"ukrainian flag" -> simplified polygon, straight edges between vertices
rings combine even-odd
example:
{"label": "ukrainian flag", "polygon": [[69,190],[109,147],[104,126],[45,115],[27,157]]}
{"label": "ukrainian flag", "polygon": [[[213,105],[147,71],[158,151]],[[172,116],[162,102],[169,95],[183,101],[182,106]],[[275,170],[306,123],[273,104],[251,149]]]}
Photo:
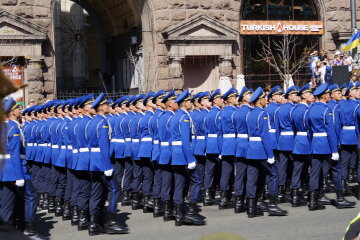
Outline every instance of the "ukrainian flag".
{"label": "ukrainian flag", "polygon": [[342,52],[346,52],[351,50],[359,46],[360,42],[360,31],[352,37],[346,44],[345,46],[342,50]]}

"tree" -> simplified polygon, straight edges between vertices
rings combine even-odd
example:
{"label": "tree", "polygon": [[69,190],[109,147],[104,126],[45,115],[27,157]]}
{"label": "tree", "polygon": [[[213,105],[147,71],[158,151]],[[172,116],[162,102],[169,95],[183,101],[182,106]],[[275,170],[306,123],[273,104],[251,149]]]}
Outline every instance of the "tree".
{"label": "tree", "polygon": [[309,55],[317,48],[317,44],[309,47],[305,47],[301,56],[295,59],[295,55],[297,48],[301,45],[301,41],[294,35],[283,34],[279,40],[273,41],[269,44],[272,44],[272,48],[268,46],[270,45],[261,38],[259,38],[260,44],[260,48],[257,52],[259,58],[253,61],[262,61],[268,63],[279,75],[281,79],[284,83],[284,87],[289,85],[289,83],[292,79],[292,76],[295,74],[309,62]]}

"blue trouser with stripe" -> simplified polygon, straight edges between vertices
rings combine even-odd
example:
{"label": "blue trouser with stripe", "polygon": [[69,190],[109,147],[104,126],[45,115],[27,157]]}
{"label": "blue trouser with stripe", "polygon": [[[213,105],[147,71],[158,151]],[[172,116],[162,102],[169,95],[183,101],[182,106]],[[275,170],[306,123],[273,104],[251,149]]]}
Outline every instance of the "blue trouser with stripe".
{"label": "blue trouser with stripe", "polygon": [[277,166],[278,184],[278,185],[285,186],[287,178],[288,166],[289,162],[292,158],[292,153],[289,151],[279,151],[279,158],[277,162],[276,161]]}
{"label": "blue trouser with stripe", "polygon": [[309,182],[309,186],[311,190],[318,190],[319,188],[319,183],[321,179],[321,172],[322,166],[325,161],[327,162],[330,168],[335,186],[335,190],[341,190],[343,189],[341,173],[340,165],[339,161],[335,161],[331,160],[331,155],[322,155],[314,154],[313,156],[312,154],[311,167],[310,178]]}
{"label": "blue trouser with stripe", "polygon": [[206,156],[195,155],[196,161],[197,161],[196,166],[197,171],[201,182],[201,188],[204,188],[205,169],[206,160]]}
{"label": "blue trouser with stripe", "polygon": [[143,173],[142,170],[142,164],[141,160],[134,160],[133,163],[133,180],[131,184],[131,188],[132,192],[138,193],[139,192],[141,188],[142,178]]}
{"label": "blue trouser with stripe", "polygon": [[133,179],[133,162],[131,158],[127,157],[125,159],[125,170],[123,184],[123,189],[126,190],[131,190],[132,183]]}
{"label": "blue trouser with stripe", "polygon": [[246,173],[247,169],[246,159],[244,158],[236,158],[235,163],[235,170],[234,189],[234,194],[235,196],[239,196],[244,194],[245,180]]}
{"label": "blue trouser with stripe", "polygon": [[356,162],[357,156],[357,145],[341,145],[340,150],[340,161],[341,173],[342,179],[346,180],[348,177],[348,171],[351,166],[351,163],[355,160]]}
{"label": "blue trouser with stripe", "polygon": [[216,174],[216,170],[219,169],[220,169],[220,163],[219,165],[220,160],[218,155],[214,154],[208,154],[206,158],[206,160],[204,172],[204,187],[205,189],[209,189],[213,187],[214,185],[214,181]]}
{"label": "blue trouser with stripe", "polygon": [[158,163],[154,161],[153,164],[154,177],[153,180],[153,187],[152,191],[153,195],[153,198],[157,199],[161,198],[161,194],[162,176],[162,170],[161,165],[157,164]]}
{"label": "blue trouser with stripe", "polygon": [[[203,184],[202,186],[201,174],[198,168],[193,169],[191,170],[187,170],[187,167],[186,165],[185,168],[186,169],[188,173],[190,180],[189,200],[190,203],[197,203],[199,200],[201,191]],[[184,192],[187,193],[187,191]]]}
{"label": "blue trouser with stripe", "polygon": [[123,189],[120,187],[124,184],[122,184],[125,171],[125,159],[120,159],[114,158],[113,161],[114,173],[114,177],[115,177],[117,182],[121,189]]}
{"label": "blue trouser with stripe", "polygon": [[32,161],[31,166],[29,169],[29,173],[31,177],[31,179],[35,188],[38,193],[39,191],[39,181],[41,173],[41,164],[34,161]]}
{"label": "blue trouser with stripe", "polygon": [[120,186],[117,181],[115,176],[113,175],[109,177],[106,177],[105,175],[101,175],[103,176],[101,177],[104,189],[107,194],[103,194],[103,196],[107,196],[107,199],[109,204],[107,209],[108,213],[116,213],[117,211],[117,205],[119,197],[121,192],[120,190]]}
{"label": "blue trouser with stripe", "polygon": [[42,193],[48,193],[49,191],[49,187],[52,176],[51,175],[51,165],[49,164],[43,164],[41,168],[41,172],[40,175],[41,175],[38,181],[39,187],[39,192]]}
{"label": "blue trouser with stripe", "polygon": [[[173,174],[172,169],[170,165],[160,165],[161,167],[161,200],[164,201],[169,201],[171,198],[171,194],[173,183]],[[185,182],[184,183],[185,185]]]}
{"label": "blue trouser with stripe", "polygon": [[294,189],[299,189],[301,186],[302,182],[301,182],[303,167],[309,156],[307,155],[300,155],[294,154],[293,157],[293,167],[291,179],[291,188]]}
{"label": "blue trouser with stripe", "polygon": [[184,202],[184,195],[185,185],[187,173],[187,166],[181,166],[183,165],[179,166],[172,166],[172,168],[174,175],[174,196],[173,198],[174,204],[179,205],[183,204]]}
{"label": "blue trouser with stripe", "polygon": [[79,191],[77,197],[77,205],[79,209],[80,210],[84,210],[82,211],[88,210],[89,206],[89,202],[91,191],[91,181],[90,172],[86,171],[77,171],[77,178],[79,189]]}
{"label": "blue trouser with stripe", "polygon": [[49,192],[50,196],[55,196],[57,200],[58,199],[63,199],[65,194],[66,182],[66,168],[52,166],[51,173],[51,177],[49,187]]}
{"label": "blue trouser with stripe", "polygon": [[221,165],[222,167],[221,171],[220,186],[220,191],[229,190],[230,186],[230,180],[232,176],[233,172],[234,162],[235,157],[233,156],[222,156]]}
{"label": "blue trouser with stripe", "polygon": [[246,159],[247,167],[247,173],[246,192],[247,198],[257,198],[257,188],[263,189],[265,185],[265,180],[268,185],[268,191],[269,195],[273,196],[277,195],[278,184],[277,181],[277,170],[275,164],[270,164],[265,160],[252,160]]}
{"label": "blue trouser with stripe", "polygon": [[148,196],[152,195],[152,188],[154,176],[153,167],[152,163],[150,160],[150,158],[141,158],[142,166],[142,173],[143,177],[142,184],[142,192],[144,196]]}

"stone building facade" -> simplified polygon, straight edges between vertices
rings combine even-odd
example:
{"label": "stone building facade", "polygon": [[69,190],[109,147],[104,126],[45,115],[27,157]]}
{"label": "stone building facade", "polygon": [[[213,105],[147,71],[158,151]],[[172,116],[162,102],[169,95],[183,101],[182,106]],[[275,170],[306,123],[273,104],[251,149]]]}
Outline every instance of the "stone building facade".
{"label": "stone building facade", "polygon": [[[243,6],[248,0],[73,0],[95,18],[95,28],[99,37],[99,69],[104,73],[113,74],[113,81],[121,82],[124,75],[118,71],[124,71],[121,59],[117,59],[117,51],[124,56],[124,47],[132,47],[134,43],[128,40],[135,36],[137,40],[137,51],[141,52],[142,63],[141,68],[142,81],[137,84],[145,90],[174,87],[178,88],[189,87],[203,89],[212,87],[218,84],[192,83],[200,80],[190,77],[194,75],[209,81],[218,81],[222,78],[227,77],[235,83],[236,77],[243,72],[244,62],[242,37],[239,33],[242,16]],[[57,73],[56,24],[59,0],[0,0],[0,57],[21,56],[25,58],[24,80],[29,86],[26,91],[25,98],[38,100],[56,98],[57,86]],[[319,20],[324,22],[325,34],[319,37],[319,48],[327,50],[330,56],[351,37],[351,17],[350,0],[313,0],[319,16]],[[360,0],[356,0],[357,24],[360,27]],[[111,83],[106,83],[111,88]]]}

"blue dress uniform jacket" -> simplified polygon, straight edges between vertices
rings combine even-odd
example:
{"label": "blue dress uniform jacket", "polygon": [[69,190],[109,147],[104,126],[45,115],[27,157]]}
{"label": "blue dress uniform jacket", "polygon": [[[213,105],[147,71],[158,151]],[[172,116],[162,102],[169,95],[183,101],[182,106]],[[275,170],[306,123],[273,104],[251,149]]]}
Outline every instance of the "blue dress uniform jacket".
{"label": "blue dress uniform jacket", "polygon": [[47,146],[47,142],[46,144],[45,141],[43,137],[43,132],[45,128],[46,122],[45,120],[38,120],[37,127],[35,135],[36,142],[37,144],[37,148],[35,157],[35,161],[38,162],[43,162],[44,158],[44,153]]}
{"label": "blue dress uniform jacket", "polygon": [[159,125],[159,131],[160,149],[159,164],[164,165],[166,165],[170,163],[171,157],[171,148],[170,143],[171,139],[170,126],[170,122],[175,113],[167,110],[159,118],[158,127]]}
{"label": "blue dress uniform jacket", "polygon": [[155,114],[151,111],[146,111],[145,115],[141,118],[139,125],[140,139],[140,145],[138,153],[138,157],[141,158],[151,158],[151,154],[153,146],[153,141],[152,137],[150,133],[150,121],[151,117]]}
{"label": "blue dress uniform jacket", "polygon": [[131,145],[131,159],[137,161],[141,159],[138,156],[140,144],[140,120],[144,117],[144,113],[140,112],[137,112],[133,118],[130,123],[130,127]]}
{"label": "blue dress uniform jacket", "polygon": [[193,126],[192,125],[192,120],[189,113],[183,109],[179,109],[175,114],[171,120],[169,129],[171,134],[171,165],[189,165],[187,164],[197,161],[192,153],[191,140]]}
{"label": "blue dress uniform jacket", "polygon": [[237,109],[236,107],[232,106],[226,106],[222,111],[220,116],[221,128],[223,136],[222,142],[221,153],[222,156],[235,156],[236,152],[236,134],[234,122],[234,115]]}
{"label": "blue dress uniform jacket", "polygon": [[343,145],[357,145],[358,143],[358,138],[359,136],[357,132],[358,126],[356,119],[356,112],[359,108],[360,105],[354,100],[350,99],[348,101],[343,104],[342,105],[339,109],[340,119],[341,128],[340,139],[340,144]]}
{"label": "blue dress uniform jacket", "polygon": [[47,164],[51,164],[51,155],[52,151],[51,140],[51,134],[52,128],[56,120],[56,118],[47,118],[49,119],[45,120],[45,126],[42,130],[42,135],[44,139],[44,142],[47,144],[44,150],[43,155],[43,162]]}
{"label": "blue dress uniform jacket", "polygon": [[72,121],[70,125],[69,134],[70,139],[72,146],[72,154],[71,165],[68,165],[68,168],[73,169],[75,169],[75,167],[77,164],[78,159],[79,147],[76,138],[76,132],[75,132],[78,122],[83,118],[80,116],[77,117],[72,119]]}
{"label": "blue dress uniform jacket", "polygon": [[295,107],[292,113],[292,119],[295,132],[296,136],[295,135],[294,143],[293,154],[304,155],[312,154],[311,153],[311,142],[308,128],[306,118],[308,113],[309,107],[308,105],[302,103],[298,103]]}
{"label": "blue dress uniform jacket", "polygon": [[66,117],[65,117],[61,125],[60,126],[60,130],[59,128],[60,134],[59,143],[60,147],[58,159],[57,164],[60,167],[67,167],[67,155],[71,157],[70,153],[71,152],[67,149],[69,144],[68,133],[68,125],[71,120],[70,118]]}
{"label": "blue dress uniform jacket", "polygon": [[201,111],[197,116],[196,120],[194,119],[192,119],[193,123],[195,127],[196,143],[193,147],[194,147],[194,155],[206,156],[206,140],[205,121],[206,117],[209,112],[207,109],[201,109]]}
{"label": "blue dress uniform jacket", "polygon": [[276,133],[278,137],[278,140],[277,149],[281,151],[291,151],[293,150],[294,142],[294,131],[291,118],[292,112],[295,106],[293,103],[288,102],[285,104],[281,105],[279,109],[276,114],[275,119]]}
{"label": "blue dress uniform jacket", "polygon": [[117,113],[116,113],[109,119],[108,120],[111,127],[112,130],[113,128],[110,144],[110,155],[111,157],[115,156],[115,146],[117,141],[113,141],[113,139],[117,139],[115,137],[116,132],[114,131],[115,125],[116,122],[120,115]]}
{"label": "blue dress uniform jacket", "polygon": [[31,156],[31,152],[32,152],[34,148],[33,147],[34,145],[32,141],[31,140],[31,136],[32,130],[34,127],[35,121],[32,121],[25,125],[24,126],[23,129],[26,146],[25,151],[26,159],[28,160],[32,160],[30,156]]}
{"label": "blue dress uniform jacket", "polygon": [[78,123],[75,130],[75,135],[77,143],[77,145],[79,149],[78,158],[76,163],[77,164],[73,166],[75,170],[82,171],[86,171],[90,170],[90,163],[89,134],[88,136],[89,131],[88,127],[92,119],[93,118],[87,115],[84,115],[83,117]]}
{"label": "blue dress uniform jacket", "polygon": [[62,139],[61,132],[61,126],[63,122],[63,119],[61,118],[56,118],[58,119],[54,120],[54,123],[51,129],[51,145],[52,149],[51,154],[51,159],[52,165],[60,167],[63,167],[58,165],[58,160],[60,152],[61,144],[61,137]]}
{"label": "blue dress uniform jacket", "polygon": [[321,102],[316,102],[312,104],[309,110],[307,117],[310,133],[312,137],[311,147],[312,151],[312,154],[328,154],[337,153],[338,151],[335,131],[333,123],[333,114],[330,108],[325,104]]}
{"label": "blue dress uniform jacket", "polygon": [[165,112],[161,109],[157,109],[155,112],[155,113],[150,119],[150,123],[149,121],[150,126],[149,129],[153,139],[153,146],[151,156],[151,161],[159,161],[160,152],[160,148],[159,133],[158,123],[159,117]]}
{"label": "blue dress uniform jacket", "polygon": [[246,123],[247,121],[247,129],[249,137],[249,144],[248,150],[246,155],[246,159],[261,160],[265,160],[274,157],[273,150],[270,144],[268,144],[270,141],[270,135],[269,131],[270,127],[269,116],[265,110],[256,106],[247,116]]}
{"label": "blue dress uniform jacket", "polygon": [[1,139],[6,152],[4,155],[0,155],[0,159],[4,166],[0,170],[0,181],[3,182],[14,181],[24,179],[24,175],[22,163],[20,158],[21,138],[21,131],[18,125],[15,121],[10,120],[3,124],[3,128]]}
{"label": "blue dress uniform jacket", "polygon": [[248,143],[248,136],[247,125],[246,120],[247,116],[252,109],[253,108],[247,105],[243,105],[235,112],[234,117],[234,121],[237,134],[236,143],[236,157],[245,158],[247,153]]}
{"label": "blue dress uniform jacket", "polygon": [[124,155],[126,157],[131,157],[131,146],[132,146],[130,130],[130,124],[135,115],[135,113],[131,111],[129,111],[125,117],[121,125],[121,130],[122,128],[125,140],[125,144]]}
{"label": "blue dress uniform jacket", "polygon": [[125,140],[123,131],[122,127],[122,123],[124,120],[125,116],[127,116],[127,113],[123,112],[116,119],[114,123],[113,134],[114,132],[113,137],[110,144],[113,143],[114,147],[114,157],[120,159],[126,157],[124,156],[125,144]]}
{"label": "blue dress uniform jacket", "polygon": [[194,109],[194,110],[190,112],[190,116],[193,120],[195,127],[195,133],[192,133],[192,148],[193,146],[192,150],[194,151],[195,149],[197,140],[196,137],[198,133],[197,132],[197,121],[199,118],[201,122],[200,116],[201,112],[199,109]]}
{"label": "blue dress uniform jacket", "polygon": [[270,132],[271,145],[272,149],[276,150],[277,149],[277,145],[278,137],[276,133],[275,119],[276,113],[281,105],[273,102],[271,102],[265,109],[266,112],[268,113],[270,122],[271,129],[269,130]]}
{"label": "blue dress uniform jacket", "polygon": [[206,154],[220,154],[221,152],[222,135],[220,117],[221,111],[219,107],[215,106],[212,107],[212,108],[206,116],[205,119],[205,123],[206,145]]}
{"label": "blue dress uniform jacket", "polygon": [[28,153],[29,155],[29,160],[33,160],[34,162],[38,146],[37,145],[36,137],[38,125],[38,121],[36,120],[34,120],[30,123],[33,123],[33,127],[32,125],[29,139],[31,147]]}
{"label": "blue dress uniform jacket", "polygon": [[338,143],[339,146],[340,144],[340,140],[341,128],[340,115],[339,111],[340,105],[339,103],[332,99],[331,99],[327,105],[331,108],[333,113],[333,117],[335,132],[337,137]]}
{"label": "blue dress uniform jacket", "polygon": [[109,149],[111,132],[110,134],[110,127],[108,122],[105,116],[100,115],[96,115],[91,121],[87,128],[89,140],[90,156],[90,166],[89,171],[99,171],[103,172],[108,170],[113,169],[110,158]]}

